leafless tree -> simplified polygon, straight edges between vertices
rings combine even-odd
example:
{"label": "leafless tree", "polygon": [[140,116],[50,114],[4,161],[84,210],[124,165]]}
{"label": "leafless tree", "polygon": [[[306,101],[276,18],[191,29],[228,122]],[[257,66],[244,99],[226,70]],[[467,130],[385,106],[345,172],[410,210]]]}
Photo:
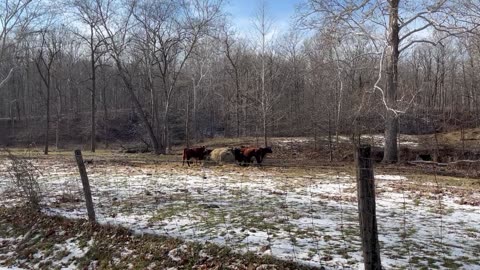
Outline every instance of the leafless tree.
{"label": "leafless tree", "polygon": [[356,1],[350,0],[346,1],[330,0],[309,0],[306,8],[299,18],[305,26],[315,27],[322,25],[332,24],[337,27],[349,30],[351,35],[366,35],[378,46],[377,51],[382,53],[381,62],[385,61],[386,85],[385,91],[380,85],[382,78],[382,69],[380,71],[378,80],[373,89],[380,92],[382,96],[382,103],[386,109],[385,130],[385,142],[384,162],[388,163],[397,161],[398,155],[397,148],[398,120],[399,114],[405,113],[407,107],[399,107],[399,101],[405,97],[398,98],[398,79],[399,75],[398,66],[400,53],[406,51],[413,45],[420,43],[437,44],[424,35],[429,29],[433,29],[444,32],[465,30],[454,23],[461,20],[452,18],[455,4],[445,0],[434,0],[418,3],[396,0],[380,1]]}
{"label": "leafless tree", "polygon": [[177,88],[177,84],[187,61],[200,40],[206,35],[214,22],[220,15],[221,0],[169,1],[161,2],[145,0],[140,2],[136,6],[134,15],[137,20],[142,26],[147,36],[152,37],[148,41],[153,43],[148,47],[153,51],[152,55],[154,63],[158,70],[161,81],[162,104],[163,110],[161,118],[162,124],[161,144],[162,148],[160,152],[165,153],[170,144],[169,135],[169,117],[172,98]]}
{"label": "leafless tree", "polygon": [[[350,135],[354,144],[373,137],[364,135],[385,131],[387,139],[385,162],[391,162],[398,143],[394,135],[402,131],[426,133],[441,129],[474,127],[480,114],[478,85],[480,68],[479,29],[475,28],[479,20],[478,4],[474,1],[360,1],[309,0],[304,6],[309,13],[300,13],[300,20],[311,32],[303,36],[296,24],[287,34],[277,33],[273,26],[269,28],[268,13],[263,2],[255,19],[257,36],[243,36],[222,14],[222,0],[126,0],[64,0],[63,13],[49,13],[48,20],[35,19],[34,12],[53,3],[33,1],[8,1],[13,8],[17,2],[27,4],[16,27],[7,27],[2,33],[0,107],[0,124],[12,126],[12,132],[0,135],[0,141],[24,143],[42,139],[45,127],[56,121],[56,141],[81,143],[90,142],[92,150],[96,148],[95,138],[106,141],[117,139],[120,144],[144,142],[157,153],[167,153],[170,147],[180,143],[193,144],[208,136],[259,136],[260,144],[269,144],[269,136],[314,136],[316,149],[324,150],[322,135],[329,136],[328,145],[332,159],[342,135]],[[49,50],[55,42],[59,47],[48,72]],[[97,104],[103,108],[103,122],[98,116]],[[63,38],[52,39],[52,33]],[[46,33],[35,30],[48,29]]]}
{"label": "leafless tree", "polygon": [[68,6],[74,9],[74,14],[80,23],[88,29],[88,31],[83,31],[83,29],[78,29],[74,31],[75,35],[85,42],[87,45],[89,50],[90,64],[90,73],[91,86],[89,89],[91,93],[91,151],[95,153],[96,145],[96,105],[97,81],[96,70],[100,67],[99,62],[100,59],[105,52],[104,47],[104,39],[98,37],[96,30],[97,25],[101,22],[98,12],[96,12],[96,4],[94,0],[87,1],[81,0],[73,0],[73,2]]}
{"label": "leafless tree", "polygon": [[267,4],[265,0],[262,0],[255,15],[254,25],[257,32],[260,38],[259,46],[260,46],[259,53],[261,64],[259,72],[260,78],[260,102],[262,121],[262,125],[264,141],[264,145],[267,146],[268,145],[267,134],[267,120],[269,107],[272,106],[268,102],[266,87],[266,82],[265,78],[266,74],[266,52],[268,44],[268,39],[272,33],[272,22],[267,13]]}
{"label": "leafless tree", "polygon": [[241,79],[240,68],[242,57],[246,50],[246,46],[245,42],[240,41],[235,37],[235,33],[226,25],[223,30],[222,38],[224,47],[224,52],[232,69],[227,69],[230,76],[233,77],[235,88],[235,108],[236,136],[240,137],[241,114],[240,110],[241,104]]}
{"label": "leafless tree", "polygon": [[51,117],[50,113],[51,101],[52,79],[53,74],[53,66],[56,60],[58,55],[62,49],[62,38],[57,32],[50,30],[45,29],[40,35],[41,43],[38,50],[36,58],[35,63],[37,70],[46,89],[46,93],[44,97],[46,117],[45,130],[45,137],[44,154],[48,156],[49,148],[49,141],[50,121]]}
{"label": "leafless tree", "polygon": [[108,51],[115,64],[119,75],[123,82],[137,113],[141,120],[149,136],[155,153],[162,153],[161,147],[155,134],[151,123],[136,93],[136,87],[133,81],[134,77],[128,67],[129,64],[127,52],[132,44],[130,29],[133,19],[133,13],[136,3],[133,2],[122,9],[118,2],[111,0],[96,0],[94,10],[96,14],[95,16],[99,18],[99,22],[95,27],[97,33],[102,40],[105,40]]}
{"label": "leafless tree", "polygon": [[[12,34],[17,40],[17,42],[26,35],[29,28],[30,23],[39,16],[29,9],[35,9],[35,1],[31,0],[15,0],[13,1],[6,1],[0,9],[0,63],[3,64],[8,51],[15,46],[15,42],[11,42]],[[8,68],[6,74],[2,74],[0,81],[0,88],[10,79],[16,66]]]}

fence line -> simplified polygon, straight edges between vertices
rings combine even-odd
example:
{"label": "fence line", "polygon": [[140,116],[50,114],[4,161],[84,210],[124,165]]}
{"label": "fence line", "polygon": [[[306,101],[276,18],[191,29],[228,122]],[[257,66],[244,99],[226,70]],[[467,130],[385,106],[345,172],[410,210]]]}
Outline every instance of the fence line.
{"label": "fence line", "polygon": [[[356,212],[351,200],[355,195],[349,190],[354,188],[352,175],[347,178],[334,167],[331,175],[319,175],[317,171],[303,171],[301,176],[286,175],[278,171],[273,174],[263,174],[262,170],[239,169],[244,176],[223,174],[204,166],[191,167],[187,176],[183,170],[163,168],[159,172],[149,168],[138,167],[94,159],[92,164],[87,165],[93,197],[97,212],[97,220],[101,223],[120,225],[140,231],[147,231],[174,236],[184,235],[202,241],[223,241],[226,245],[248,250],[260,250],[263,243],[268,243],[272,255],[286,258],[285,253],[301,263],[310,260],[321,266],[332,266],[335,256],[346,258],[354,257],[359,247]],[[387,246],[382,251],[382,256],[388,256],[392,249],[398,251],[403,265],[418,269],[418,254],[429,256],[421,247],[443,253],[437,260],[447,261],[452,258],[445,251],[452,250],[451,239],[461,239],[466,231],[460,231],[452,238],[446,233],[454,225],[446,218],[448,214],[444,194],[447,190],[438,177],[439,167],[432,165],[434,180],[433,184],[408,181],[402,178],[396,182],[376,181],[378,194],[377,208],[381,246]],[[43,170],[45,184],[52,188],[51,198],[56,199],[54,192],[63,187],[60,180],[56,187],[49,183],[49,179],[65,178],[64,188],[71,179],[79,178],[68,172],[60,172],[56,176]],[[67,202],[59,206],[45,205],[49,209],[84,209],[81,203]],[[382,194],[386,192],[390,195],[392,191],[384,191],[385,187],[399,190],[400,199],[394,204]],[[426,221],[414,212],[420,208],[430,220]],[[287,226],[281,226],[276,223],[277,216],[282,216]],[[385,240],[385,235],[400,239],[396,244]],[[396,168],[382,167],[381,172],[399,172]],[[311,257],[305,255],[309,248],[313,249]],[[206,208],[212,202],[219,208]],[[389,227],[397,229],[399,233],[388,231]],[[415,232],[419,221],[423,227]],[[68,163],[75,169],[74,160]],[[57,162],[50,160],[40,160],[39,162]],[[361,166],[359,170],[366,170],[368,166]],[[309,168],[314,166],[291,166]],[[286,208],[279,207],[283,201]],[[134,163],[137,157],[129,158]],[[42,165],[35,165],[41,171]],[[455,187],[455,190],[469,190]],[[277,164],[264,164],[273,167]],[[339,230],[340,238],[335,235]],[[472,250],[466,249],[467,255]]]}

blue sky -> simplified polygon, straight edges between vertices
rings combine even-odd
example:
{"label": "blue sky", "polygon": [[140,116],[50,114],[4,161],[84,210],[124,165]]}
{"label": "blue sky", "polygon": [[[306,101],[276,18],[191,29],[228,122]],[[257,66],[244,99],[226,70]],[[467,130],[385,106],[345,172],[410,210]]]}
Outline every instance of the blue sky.
{"label": "blue sky", "polygon": [[[254,16],[262,0],[229,0],[226,5],[226,11],[230,14],[232,22],[241,35],[248,36],[254,31],[253,22]],[[267,13],[273,21],[273,25],[275,32],[282,32],[287,30],[292,17],[295,13],[295,6],[305,0],[266,0],[267,6]]]}

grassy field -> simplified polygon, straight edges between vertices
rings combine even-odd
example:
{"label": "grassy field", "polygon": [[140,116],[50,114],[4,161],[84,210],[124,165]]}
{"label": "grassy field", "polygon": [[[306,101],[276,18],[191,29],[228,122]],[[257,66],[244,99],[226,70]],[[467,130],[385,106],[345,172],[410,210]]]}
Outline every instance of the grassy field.
{"label": "grassy field", "polygon": [[[247,270],[250,263],[262,264],[265,258],[275,258],[320,268],[333,269],[358,269],[361,259],[354,168],[352,162],[336,162],[332,164],[320,158],[309,158],[304,149],[311,149],[312,140],[307,138],[273,138],[274,154],[268,157],[264,166],[241,167],[233,164],[220,166],[209,163],[190,167],[182,166],[178,148],[173,155],[125,154],[110,151],[84,152],[84,159],[90,161],[87,165],[98,220],[100,224],[128,229],[138,235],[159,236],[159,239],[182,239],[193,245],[200,245],[195,249],[200,255],[201,247],[213,244],[220,251],[229,246],[229,251],[246,256],[238,256]],[[376,166],[377,196],[377,211],[383,264],[386,269],[475,269],[480,267],[478,256],[480,248],[476,241],[480,236],[480,197],[478,193],[480,186],[478,179],[466,177],[443,176],[434,172],[422,173],[422,169],[396,165],[388,166]],[[46,158],[38,151],[12,149],[12,153],[29,157],[37,170],[43,194],[42,217],[59,216],[73,220],[82,220],[86,216],[81,187],[72,151],[54,152]],[[11,221],[4,224],[12,234],[0,235],[4,244],[0,250],[0,265],[29,268],[46,258],[56,263],[55,267],[79,267],[94,261],[103,265],[122,266],[123,257],[130,258],[130,246],[112,262],[105,262],[100,259],[95,260],[96,241],[104,241],[78,231],[79,235],[59,238],[58,251],[45,255],[19,256],[21,248],[5,249],[8,243],[17,244],[24,232],[18,232]],[[9,209],[3,209],[3,216],[12,215],[12,211],[23,204],[8,178],[8,162],[3,152],[0,170],[0,201]],[[168,249],[173,252],[168,258],[158,257],[156,264],[176,266],[175,252],[184,252],[190,248],[175,242]],[[254,143],[252,138],[246,141],[218,139],[204,143],[209,147]],[[224,259],[221,255],[212,254],[218,264]],[[134,260],[135,266],[152,261]],[[373,142],[382,143],[379,138],[372,137]],[[278,269],[283,269],[282,263],[277,262]],[[284,156],[287,151],[292,158]],[[281,158],[286,163],[277,163]],[[405,140],[411,145],[416,142]]]}

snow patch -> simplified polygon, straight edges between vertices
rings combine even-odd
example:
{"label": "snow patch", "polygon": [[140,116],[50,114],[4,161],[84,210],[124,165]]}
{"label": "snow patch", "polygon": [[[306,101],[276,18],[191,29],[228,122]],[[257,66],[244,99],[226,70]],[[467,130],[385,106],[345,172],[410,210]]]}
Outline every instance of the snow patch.
{"label": "snow patch", "polygon": [[396,175],[375,175],[375,179],[379,180],[392,181],[404,181],[408,179],[404,176]]}
{"label": "snow patch", "polygon": [[[142,168],[126,166],[97,165],[89,169],[93,198],[99,223],[123,226],[139,234],[145,233],[178,237],[188,240],[226,245],[239,252],[251,251],[315,266],[322,266],[332,269],[355,269],[361,267],[362,260],[359,234],[355,178],[347,173],[329,174],[313,173],[309,175],[292,177],[251,168],[237,172],[226,172],[203,168],[188,170],[162,167]],[[379,192],[377,198],[377,215],[382,251],[382,261],[386,269],[443,267],[445,260],[452,260],[460,264],[462,269],[472,269],[480,267],[477,242],[480,237],[480,206],[459,205],[460,196],[446,193],[442,198],[438,194],[406,189],[402,192],[398,185],[409,184],[408,179],[400,175],[381,174],[376,176]],[[41,180],[45,193],[47,206],[42,210],[47,214],[64,216],[70,218],[87,218],[83,201],[60,201],[58,196],[66,193],[81,197],[81,184],[72,185],[78,177],[76,167],[53,163],[40,165],[50,168],[59,167]],[[56,262],[59,267],[74,268],[73,262],[89,250],[80,248],[76,239],[71,239],[66,243],[54,248],[66,251]],[[181,247],[168,253],[173,261],[181,260]],[[426,259],[412,263],[412,255]],[[0,171],[0,183],[6,178]],[[6,199],[0,191],[0,203]],[[122,254],[129,254],[127,249]]]}

